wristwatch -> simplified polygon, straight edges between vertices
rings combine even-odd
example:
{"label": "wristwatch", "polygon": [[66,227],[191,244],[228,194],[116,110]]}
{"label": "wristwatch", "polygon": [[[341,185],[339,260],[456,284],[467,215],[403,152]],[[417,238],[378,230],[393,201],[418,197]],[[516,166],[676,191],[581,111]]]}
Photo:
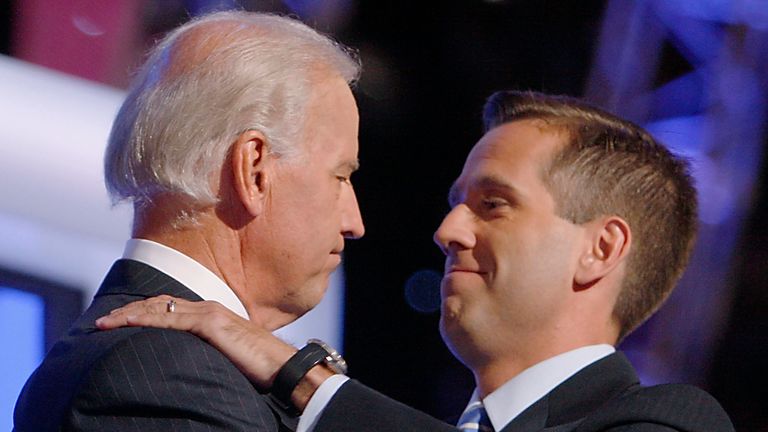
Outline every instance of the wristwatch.
{"label": "wristwatch", "polygon": [[336,350],[326,343],[318,339],[309,339],[306,345],[297,352],[281,367],[276,376],[269,394],[283,408],[292,415],[300,414],[291,401],[291,395],[301,380],[313,367],[322,362],[330,369],[337,374],[344,374],[348,371],[346,362]]}

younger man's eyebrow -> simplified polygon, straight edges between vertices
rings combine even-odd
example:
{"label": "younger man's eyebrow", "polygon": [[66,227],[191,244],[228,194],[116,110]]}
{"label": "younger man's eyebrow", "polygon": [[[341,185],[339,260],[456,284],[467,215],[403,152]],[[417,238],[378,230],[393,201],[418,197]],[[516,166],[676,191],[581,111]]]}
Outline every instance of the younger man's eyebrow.
{"label": "younger man's eyebrow", "polygon": [[[477,189],[484,190],[493,190],[500,191],[512,195],[518,195],[518,190],[504,179],[493,175],[487,175],[473,181],[471,186]],[[456,180],[449,189],[448,198],[449,205],[452,207],[460,203],[462,199],[462,187],[458,180]]]}
{"label": "younger man's eyebrow", "polygon": [[483,177],[476,181],[477,186],[482,189],[489,189],[502,190],[509,193],[513,194],[517,194],[518,190],[506,180],[500,177],[492,175],[488,175]]}
{"label": "younger man's eyebrow", "polygon": [[461,200],[461,192],[459,187],[458,180],[454,181],[449,189],[448,196],[448,202],[451,207],[456,206]]}

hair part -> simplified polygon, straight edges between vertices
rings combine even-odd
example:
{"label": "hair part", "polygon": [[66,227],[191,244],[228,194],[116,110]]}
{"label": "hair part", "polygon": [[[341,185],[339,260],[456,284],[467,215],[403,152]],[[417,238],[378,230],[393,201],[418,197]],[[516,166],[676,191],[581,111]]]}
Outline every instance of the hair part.
{"label": "hair part", "polygon": [[612,313],[619,324],[619,341],[655,312],[670,294],[686,267],[693,247],[697,228],[697,199],[687,160],[673,154],[639,126],[573,98],[529,92],[504,91],[493,94],[485,104],[483,118],[486,131],[508,122],[525,119],[539,119],[548,127],[567,132],[567,142],[542,171],[545,184],[556,201],[558,215],[578,225],[602,216],[615,215],[627,220],[633,235],[633,244],[628,257],[627,271]]}
{"label": "hair part", "polygon": [[259,130],[266,138],[270,154],[293,161],[303,155],[302,133],[306,105],[318,73],[338,74],[351,86],[359,76],[360,64],[352,51],[294,19],[274,15],[239,11],[228,11],[211,14],[192,20],[166,35],[154,48],[136,77],[114,122],[105,155],[105,183],[113,202],[132,201],[137,208],[151,204],[154,197],[176,195],[191,205],[184,218],[218,202],[217,193],[211,187],[219,172],[237,135],[247,130]]}

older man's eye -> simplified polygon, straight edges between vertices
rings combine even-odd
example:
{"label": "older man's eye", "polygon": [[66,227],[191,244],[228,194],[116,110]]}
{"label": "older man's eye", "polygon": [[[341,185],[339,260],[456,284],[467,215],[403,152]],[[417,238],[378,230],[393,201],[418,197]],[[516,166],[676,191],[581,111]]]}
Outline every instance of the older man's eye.
{"label": "older man's eye", "polygon": [[343,183],[351,184],[351,180],[350,177],[346,176],[337,176],[336,179]]}

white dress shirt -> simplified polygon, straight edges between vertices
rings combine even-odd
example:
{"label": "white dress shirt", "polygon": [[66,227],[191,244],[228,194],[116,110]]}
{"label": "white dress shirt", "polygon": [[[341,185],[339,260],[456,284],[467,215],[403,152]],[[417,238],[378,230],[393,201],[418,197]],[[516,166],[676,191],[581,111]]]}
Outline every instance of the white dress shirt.
{"label": "white dress shirt", "polygon": [[[600,359],[615,352],[614,346],[605,344],[582,347],[563,353],[532,366],[505,383],[482,400],[494,430],[501,430],[526,409],[580,370]],[[476,389],[468,405],[479,400],[479,396]]]}
{"label": "white dress shirt", "polygon": [[[204,300],[215,301],[223,305],[244,319],[250,319],[243,304],[228,285],[206,267],[184,254],[172,248],[153,241],[142,239],[129,239],[126,244],[123,255],[123,259],[129,259],[144,263],[170,276],[188,288]],[[343,375],[334,375],[323,383],[310,400],[299,420],[297,432],[306,432],[311,431],[324,408],[338,389],[348,378]]]}
{"label": "white dress shirt", "polygon": [[228,285],[206,267],[184,254],[172,248],[153,241],[142,239],[130,239],[126,244],[122,258],[141,262],[162,272],[173,278],[188,288],[203,299],[218,302],[245,319],[249,319],[248,313],[242,303]]}

